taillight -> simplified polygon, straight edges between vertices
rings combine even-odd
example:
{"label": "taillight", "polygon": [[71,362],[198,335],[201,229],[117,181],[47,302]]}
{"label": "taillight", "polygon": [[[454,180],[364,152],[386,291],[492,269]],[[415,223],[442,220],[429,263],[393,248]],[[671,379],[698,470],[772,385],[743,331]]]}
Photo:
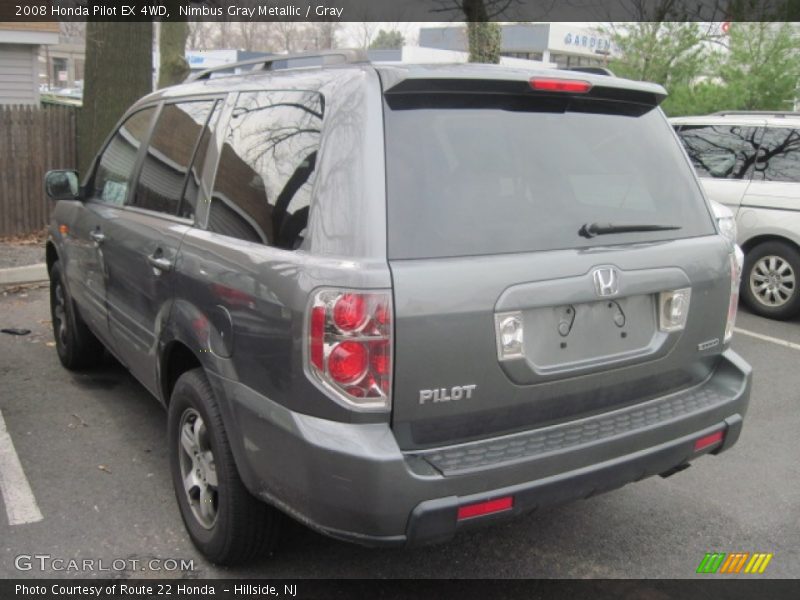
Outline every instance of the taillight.
{"label": "taillight", "polygon": [[314,306],[311,311],[311,319],[309,331],[310,341],[310,348],[309,355],[312,365],[318,369],[323,369],[324,352],[325,311],[325,307],[319,306]]}
{"label": "taillight", "polygon": [[591,90],[592,84],[587,81],[581,80],[576,80],[553,78],[535,77],[530,79],[530,84],[531,88],[537,91],[565,92],[570,93],[586,93]]}
{"label": "taillight", "polygon": [[352,341],[344,341],[334,345],[328,358],[328,371],[332,379],[336,382],[342,384],[353,384],[363,379],[366,374],[368,363],[368,351],[363,343]]}
{"label": "taillight", "polygon": [[391,376],[392,372],[392,320],[391,297],[389,292],[359,292],[325,289],[315,293],[309,310],[306,353],[310,374],[337,400],[344,401],[347,405],[363,409],[385,409],[390,407]]}
{"label": "taillight", "polygon": [[743,264],[743,255],[742,251],[738,246],[734,246],[734,251],[730,256],[731,289],[724,338],[725,343],[731,340],[735,324],[738,308],[740,283]]}
{"label": "taillight", "polygon": [[365,324],[367,320],[366,304],[364,296],[360,294],[346,293],[341,296],[335,303],[333,309],[333,316],[334,322],[341,331],[355,331]]}
{"label": "taillight", "polygon": [[691,288],[683,288],[676,290],[661,292],[659,296],[659,330],[666,332],[670,332],[679,331],[684,329],[687,321],[691,296]]}

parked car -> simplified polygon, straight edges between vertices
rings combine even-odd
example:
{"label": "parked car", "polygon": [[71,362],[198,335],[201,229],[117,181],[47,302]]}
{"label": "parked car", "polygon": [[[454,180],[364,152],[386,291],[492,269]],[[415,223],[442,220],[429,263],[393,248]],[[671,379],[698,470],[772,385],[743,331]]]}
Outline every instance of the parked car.
{"label": "parked car", "polygon": [[755,313],[774,319],[789,319],[800,313],[800,290],[797,285],[800,274],[800,124],[800,113],[728,112],[699,117],[680,117],[671,120],[699,176],[708,197],[726,205],[735,213],[738,232],[737,240],[746,254],[741,291],[742,298]]}
{"label": "parked car", "polygon": [[672,475],[702,455],[721,453],[738,440],[750,394],[750,368],[730,347],[739,289],[734,245],[721,234],[694,174],[658,105],[666,94],[660,86],[583,73],[467,65],[372,65],[359,53],[339,51],[313,59],[259,59],[246,74],[205,73],[193,81],[146,96],[132,107],[109,138],[80,186],[76,172],[51,172],[45,180],[49,195],[56,200],[46,250],[57,355],[69,370],[97,366],[104,346],[167,408],[169,454],[177,502],[192,541],[212,562],[240,563],[274,544],[281,513],[333,537],[368,545],[403,546],[446,540],[462,530],[515,516],[552,503],[587,497],[655,474]]}

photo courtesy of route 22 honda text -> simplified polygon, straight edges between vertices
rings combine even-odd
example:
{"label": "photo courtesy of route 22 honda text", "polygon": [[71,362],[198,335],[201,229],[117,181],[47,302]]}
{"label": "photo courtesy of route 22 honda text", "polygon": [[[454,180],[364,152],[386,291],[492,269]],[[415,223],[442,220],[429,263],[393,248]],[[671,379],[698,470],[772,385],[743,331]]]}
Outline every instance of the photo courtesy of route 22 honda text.
{"label": "photo courtesy of route 22 honda text", "polygon": [[285,514],[332,537],[372,546],[408,546],[447,540],[464,529],[509,519],[548,505],[591,496],[654,475],[670,476],[704,454],[719,454],[737,442],[749,400],[751,369],[730,347],[738,301],[741,253],[702,190],[683,148],[659,107],[665,89],[600,73],[515,69],[492,65],[395,65],[370,63],[360,51],[254,59],[236,67],[245,73],[212,70],[143,98],[124,115],[86,174],[54,170],[46,176],[46,191],[55,201],[46,249],[51,285],[52,317],[59,359],[67,369],[100,368],[104,349],[113,354],[166,408],[168,453],[177,502],[192,542],[214,563],[239,564],[274,547]]}

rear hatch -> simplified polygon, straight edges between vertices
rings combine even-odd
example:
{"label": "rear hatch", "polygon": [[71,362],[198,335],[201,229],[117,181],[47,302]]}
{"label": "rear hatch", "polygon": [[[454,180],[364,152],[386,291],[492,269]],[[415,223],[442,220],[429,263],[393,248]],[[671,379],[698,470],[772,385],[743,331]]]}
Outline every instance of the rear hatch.
{"label": "rear hatch", "polygon": [[[388,256],[393,279],[396,326],[393,428],[402,449],[415,449],[457,443],[567,421],[643,401],[702,381],[712,370],[721,347],[730,292],[730,249],[715,231],[713,221],[688,163],[657,105],[660,94],[597,86],[583,92],[534,91],[528,82],[429,79],[401,81],[384,90],[388,205]],[[684,327],[661,319],[669,311]]]}

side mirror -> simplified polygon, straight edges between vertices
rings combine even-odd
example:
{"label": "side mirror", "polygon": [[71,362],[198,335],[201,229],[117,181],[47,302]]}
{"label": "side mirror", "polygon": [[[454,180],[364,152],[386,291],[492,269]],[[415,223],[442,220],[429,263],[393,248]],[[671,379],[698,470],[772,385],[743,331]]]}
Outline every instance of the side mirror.
{"label": "side mirror", "polygon": [[53,200],[74,200],[78,198],[79,194],[79,183],[77,171],[67,170],[54,170],[46,173],[45,178],[45,189],[47,196]]}

